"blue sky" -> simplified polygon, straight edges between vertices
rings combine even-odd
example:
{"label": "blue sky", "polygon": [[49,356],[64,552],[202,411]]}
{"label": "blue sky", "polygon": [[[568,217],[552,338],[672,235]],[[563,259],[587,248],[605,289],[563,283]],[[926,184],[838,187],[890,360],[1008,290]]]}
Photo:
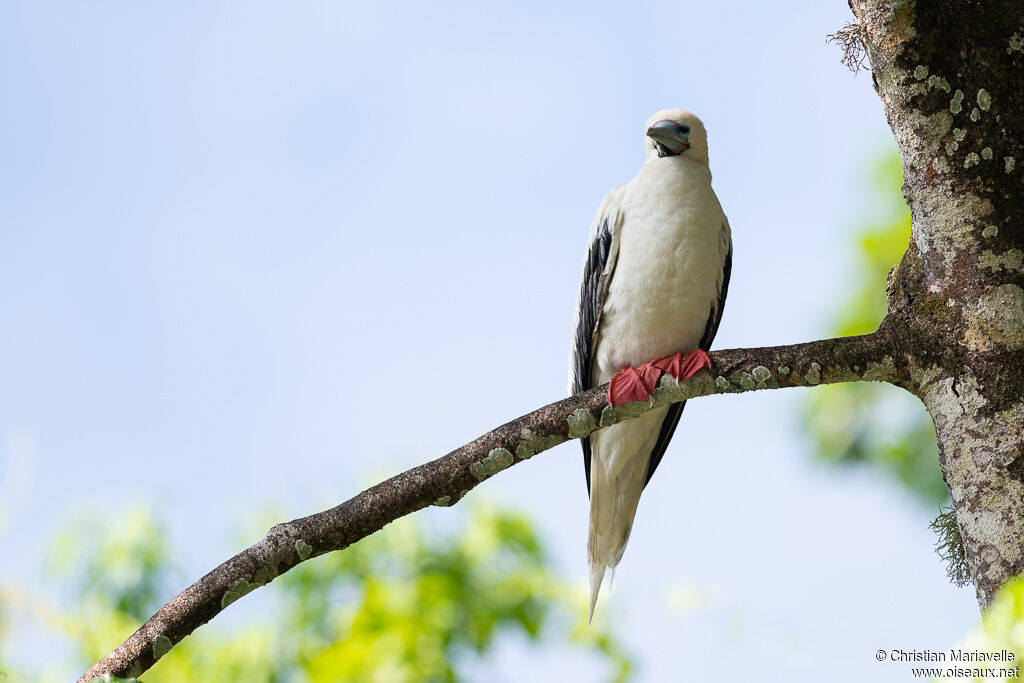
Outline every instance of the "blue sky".
{"label": "blue sky", "polygon": [[[880,210],[869,189],[870,161],[892,143],[868,74],[852,77],[824,37],[850,20],[845,1],[779,4],[759,3],[511,3],[86,3],[0,3],[0,313],[0,553],[0,583],[46,588],[38,577],[48,538],[83,511],[145,502],[166,519],[191,577],[218,563],[269,502],[293,518],[346,499],[377,477],[435,458],[498,424],[563,396],[572,308],[589,223],[604,192],[632,177],[643,160],[642,125],[656,109],[680,106],[699,113],[708,127],[714,185],[732,224],[735,247],[732,287],[717,346],[761,346],[820,337],[851,270],[850,231]],[[638,681],[666,680],[684,669],[696,680],[715,680],[738,661],[759,663],[758,680],[900,680],[907,674],[875,663],[877,648],[948,648],[977,621],[973,593],[947,584],[926,523],[934,515],[870,472],[826,471],[812,464],[796,427],[797,390],[694,400],[640,508],[627,555],[601,605],[640,661]],[[542,522],[561,571],[585,583],[586,497],[578,445],[565,444],[488,482],[471,495],[521,506]],[[554,650],[534,659],[510,642],[498,657],[516,670],[545,678],[593,669]],[[443,521],[459,508],[423,513]]]}

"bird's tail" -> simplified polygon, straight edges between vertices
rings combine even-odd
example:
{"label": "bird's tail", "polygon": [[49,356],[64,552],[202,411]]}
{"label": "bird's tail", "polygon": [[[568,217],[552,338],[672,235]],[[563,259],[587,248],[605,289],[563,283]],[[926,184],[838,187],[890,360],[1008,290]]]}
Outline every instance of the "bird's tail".
{"label": "bird's tail", "polygon": [[[648,462],[644,448],[649,446],[646,438],[621,440],[615,437],[629,436],[616,434],[612,431],[628,426],[636,429],[646,415],[629,423],[609,427],[597,438],[592,437],[590,511],[588,543],[588,559],[590,567],[590,603],[588,620],[592,618],[606,569],[615,567],[620,562],[628,540],[640,497],[646,481]],[[627,454],[617,451],[620,444],[630,444],[639,452]]]}

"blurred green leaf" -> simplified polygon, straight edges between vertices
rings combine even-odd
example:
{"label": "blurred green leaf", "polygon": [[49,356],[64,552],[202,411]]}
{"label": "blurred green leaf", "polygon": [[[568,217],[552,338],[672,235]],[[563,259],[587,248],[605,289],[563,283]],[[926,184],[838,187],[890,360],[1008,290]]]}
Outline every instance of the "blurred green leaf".
{"label": "blurred green leaf", "polygon": [[1018,576],[1006,582],[999,590],[995,599],[983,616],[983,628],[985,637],[1000,647],[1007,647],[1018,654],[1018,659],[1024,655],[1024,629],[1020,628],[1024,621],[1024,577]]}
{"label": "blurred green leaf", "polygon": [[[1001,586],[989,608],[982,614],[982,624],[954,649],[970,653],[1002,654],[1005,649],[1014,659],[1007,661],[1003,660],[959,663],[955,668],[960,672],[967,670],[984,673],[984,677],[969,677],[960,673],[961,679],[978,683],[991,683],[998,681],[1019,680],[1018,675],[1024,656],[1024,577],[1019,576],[1011,579]],[[1002,670],[1014,670],[1011,675],[1003,675]]]}
{"label": "blurred green leaf", "polygon": [[[470,655],[486,655],[500,632],[517,632],[536,643],[551,623],[552,612],[576,613],[576,621],[583,621],[584,601],[567,599],[572,593],[547,567],[547,558],[532,524],[521,515],[478,507],[471,510],[465,528],[450,536],[431,534],[414,519],[404,519],[342,553],[335,553],[306,563],[281,579],[291,610],[292,624],[311,623],[321,638],[304,642],[297,657],[309,681],[460,681],[458,663]],[[628,670],[628,661],[607,633],[604,639],[581,640],[572,633],[555,634],[548,628],[546,635],[571,640],[605,656],[616,668]]]}
{"label": "blurred green leaf", "polygon": [[[204,680],[255,683],[315,683],[331,681],[405,682],[465,680],[467,670],[490,656],[501,634],[519,634],[528,646],[560,642],[585,649],[606,662],[609,681],[627,681],[632,662],[607,628],[585,626],[586,600],[583,591],[571,588],[551,570],[549,558],[531,521],[521,514],[479,506],[471,509],[460,527],[444,534],[409,516],[349,548],[305,562],[266,588],[278,597],[278,607],[265,617],[228,634],[206,627],[180,643],[144,675],[147,682]],[[118,517],[113,525],[87,521],[60,536],[52,552],[53,575],[74,593],[72,610],[54,621],[77,643],[81,667],[89,665],[130,634],[181,585],[170,588],[171,554],[163,528],[142,508]]]}
{"label": "blurred green leaf", "polygon": [[50,553],[49,563],[51,572],[76,595],[100,596],[112,605],[114,611],[137,620],[144,620],[159,606],[158,597],[167,592],[169,571],[165,529],[152,516],[147,508],[134,507],[119,515],[113,515],[109,518],[92,517],[59,534]]}

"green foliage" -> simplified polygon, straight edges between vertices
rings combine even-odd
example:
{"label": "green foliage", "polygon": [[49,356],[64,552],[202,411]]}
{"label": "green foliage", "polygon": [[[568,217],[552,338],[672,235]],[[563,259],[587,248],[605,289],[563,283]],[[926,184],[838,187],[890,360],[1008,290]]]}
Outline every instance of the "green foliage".
{"label": "green foliage", "polygon": [[66,592],[65,598],[74,606],[70,613],[52,613],[51,622],[78,644],[82,660],[90,665],[111,649],[113,641],[123,641],[161,604],[159,598],[169,593],[172,580],[165,530],[145,508],[136,507],[120,513],[110,512],[107,521],[98,516],[88,518],[59,534],[50,552],[50,574]]}
{"label": "green foliage", "polygon": [[[981,664],[964,664],[960,668],[982,669],[993,667],[997,672],[1001,669],[1020,668],[1024,659],[1024,577],[1016,576],[1001,586],[989,608],[982,614],[982,624],[956,648],[968,652],[999,653],[1005,650],[1013,654],[1013,661],[994,661]],[[989,672],[989,676],[982,678],[975,677],[964,679],[978,683],[989,683],[993,681],[1018,680],[1018,677],[1007,677]]]}
{"label": "green foliage", "polygon": [[1001,586],[993,602],[983,615],[984,636],[993,646],[1006,647],[1016,653],[1019,661],[1024,654],[1024,621],[1024,576],[1016,576]]}
{"label": "green foliage", "polygon": [[51,571],[58,576],[71,578],[71,582],[63,584],[78,596],[102,596],[103,601],[112,601],[112,609],[137,621],[147,619],[159,595],[166,593],[166,567],[168,560],[165,529],[144,509],[136,507],[110,520],[95,517],[59,534],[50,554]]}
{"label": "green foliage", "polygon": [[[293,605],[292,624],[310,626],[317,637],[304,640],[299,655],[310,681],[459,681],[456,665],[468,656],[487,653],[500,631],[518,631],[535,644],[556,605],[583,614],[581,601],[565,600],[572,592],[547,569],[545,553],[529,520],[519,515],[478,508],[471,511],[467,527],[450,539],[429,534],[411,520],[404,520],[346,550],[308,562],[282,578],[288,601]],[[627,661],[612,640],[592,642],[588,645],[620,665]]]}
{"label": "green foliage", "polygon": [[[554,642],[572,643],[605,661],[609,680],[627,681],[632,664],[609,631],[585,627],[585,596],[555,575],[534,526],[523,515],[480,507],[470,510],[461,528],[441,534],[414,518],[405,518],[340,553],[333,553],[305,562],[264,589],[278,598],[277,608],[231,633],[205,627],[176,646],[142,677],[147,682],[198,680],[256,683],[315,683],[331,681],[404,682],[465,680],[469,668],[486,663],[501,635],[519,634],[531,647]],[[56,575],[75,595],[70,613],[56,621],[79,647],[77,666],[87,666],[129,635],[184,582],[170,580],[170,552],[164,532],[145,510],[137,509],[120,517],[111,528],[89,523],[61,536],[52,555]]]}
{"label": "green foliage", "polygon": [[[826,462],[838,464],[864,463],[887,473],[923,501],[936,504],[947,499],[948,492],[939,469],[935,434],[932,422],[918,401],[902,390],[885,384],[855,383],[820,387],[808,395],[803,418],[805,430],[813,439],[815,456]],[[875,192],[884,204],[881,221],[867,224],[859,231],[854,249],[856,270],[845,298],[838,303],[829,333],[838,336],[865,334],[874,331],[886,313],[885,283],[888,272],[905,251],[910,237],[910,215],[899,189],[902,184],[900,161],[896,155],[891,154],[878,164],[873,175]]]}

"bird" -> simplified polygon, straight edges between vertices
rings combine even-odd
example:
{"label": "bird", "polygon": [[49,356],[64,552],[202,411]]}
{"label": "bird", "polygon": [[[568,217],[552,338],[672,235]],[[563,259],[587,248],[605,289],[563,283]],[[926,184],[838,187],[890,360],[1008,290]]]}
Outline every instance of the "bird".
{"label": "bird", "polygon": [[[732,264],[731,228],[711,184],[706,128],[698,117],[686,110],[670,109],[657,112],[646,122],[644,163],[633,180],[612,189],[600,204],[590,230],[582,271],[570,356],[569,392],[574,395],[609,381],[608,402],[612,405],[650,399],[659,377],[666,372],[680,381],[711,364],[707,352],[717,332],[726,299]],[[592,617],[607,568],[613,571],[622,559],[642,492],[656,470],[675,431],[685,402],[678,402],[595,432],[582,440],[586,480],[590,498],[588,543],[590,599],[588,622]]]}

